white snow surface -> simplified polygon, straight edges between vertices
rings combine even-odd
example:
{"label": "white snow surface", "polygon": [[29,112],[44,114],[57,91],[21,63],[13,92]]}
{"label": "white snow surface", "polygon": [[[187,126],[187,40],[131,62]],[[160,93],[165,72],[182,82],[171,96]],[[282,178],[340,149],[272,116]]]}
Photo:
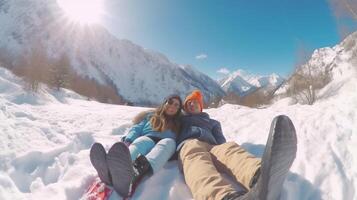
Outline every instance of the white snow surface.
{"label": "white snow surface", "polygon": [[[89,160],[89,149],[94,142],[102,142],[107,150],[125,134],[131,126],[131,119],[138,113],[148,108],[104,104],[88,100],[68,90],[54,92],[44,86],[37,95],[22,89],[23,82],[7,70],[0,67],[0,199],[8,200],[25,199],[62,199],[75,200],[80,198],[90,184],[96,177],[96,173]],[[290,117],[295,125],[298,139],[298,149],[297,156],[285,182],[281,199],[295,200],[322,199],[350,200],[357,199],[357,95],[356,90],[357,80],[355,71],[349,67],[348,71],[324,88],[319,94],[323,98],[313,105],[289,105],[289,99],[283,99],[264,109],[254,109],[236,105],[225,105],[219,108],[203,110],[213,118],[221,122],[223,131],[228,141],[236,141],[254,155],[262,157],[271,121],[277,115],[284,114]],[[170,161],[156,174],[146,179],[139,187],[133,199],[178,200],[192,199],[191,192],[185,184],[183,176],[178,169],[176,161]],[[122,199],[114,193],[110,199]]]}

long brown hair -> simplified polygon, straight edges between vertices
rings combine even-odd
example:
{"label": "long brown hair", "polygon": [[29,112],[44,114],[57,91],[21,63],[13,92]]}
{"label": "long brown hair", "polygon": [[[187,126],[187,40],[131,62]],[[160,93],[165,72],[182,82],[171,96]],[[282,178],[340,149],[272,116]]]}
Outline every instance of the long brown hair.
{"label": "long brown hair", "polygon": [[[150,120],[150,122],[154,131],[157,131],[162,132],[168,129],[169,129],[176,133],[177,134],[179,134],[181,126],[180,121],[181,112],[181,108],[179,108],[177,112],[174,116],[170,116],[166,115],[165,111],[166,107],[165,107],[168,100],[167,100],[155,110]],[[176,99],[178,98],[173,97]]]}

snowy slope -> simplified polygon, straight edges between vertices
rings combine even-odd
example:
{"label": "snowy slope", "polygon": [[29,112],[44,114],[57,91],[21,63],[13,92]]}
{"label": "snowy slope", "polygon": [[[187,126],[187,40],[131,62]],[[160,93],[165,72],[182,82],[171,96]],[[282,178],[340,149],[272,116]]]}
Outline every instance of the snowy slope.
{"label": "snowy slope", "polygon": [[[95,177],[95,171],[91,166],[88,158],[90,145],[95,141],[103,143],[107,149],[115,142],[119,140],[120,136],[126,133],[131,124],[131,120],[137,113],[147,108],[141,108],[102,104],[92,101],[86,101],[78,95],[66,90],[56,93],[44,88],[39,94],[32,94],[25,91],[21,86],[22,81],[14,76],[7,70],[0,68],[0,199],[10,200],[17,199],[78,199]],[[255,155],[262,156],[271,120],[277,115],[286,114],[291,118],[296,127],[298,139],[298,153],[284,186],[283,194],[281,199],[294,200],[314,200],[318,199],[349,200],[357,199],[357,94],[355,89],[357,84],[357,75],[354,68],[342,65],[336,68],[340,76],[320,91],[319,95],[325,97],[312,106],[304,105],[289,105],[289,99],[282,99],[266,109],[255,109],[234,105],[225,105],[219,108],[205,110],[211,117],[220,121],[225,135],[229,141],[235,141]],[[177,167],[177,163],[173,161],[166,164],[163,170],[146,180],[139,187],[133,199],[182,200],[193,199]],[[114,194],[111,199],[121,199]]]}
{"label": "snowy slope", "polygon": [[[338,44],[333,47],[327,47],[318,49],[314,51],[311,57],[306,63],[296,70],[301,70],[307,73],[309,69],[308,66],[310,66],[312,76],[322,73],[326,71],[331,71],[332,73],[333,79],[339,78],[340,76],[344,76],[347,74],[343,73],[353,68],[357,68],[357,32],[354,32],[343,40],[340,44]],[[284,94],[291,83],[290,81],[286,81],[276,92],[276,94]]]}
{"label": "snowy slope", "polygon": [[118,89],[119,94],[126,100],[130,101],[136,104],[147,105],[160,103],[163,97],[173,93],[178,93],[183,96],[188,92],[196,88],[201,89],[208,101],[213,97],[226,95],[218,84],[207,76],[197,71],[192,75],[190,70],[186,71],[177,64],[171,62],[162,54],[149,50],[143,48],[127,40],[119,40],[102,27],[100,26],[83,27],[75,25],[66,19],[57,4],[55,0],[18,0],[14,1],[6,0],[0,0],[0,47],[9,51],[16,55],[22,54],[25,50],[37,45],[39,43],[48,48],[48,52],[51,57],[59,57],[64,51],[68,54],[75,70],[83,76],[87,76],[94,79],[103,84],[110,84],[112,81]]}
{"label": "snowy slope", "polygon": [[265,76],[259,75],[255,75],[247,72],[243,70],[237,70],[226,77],[219,81],[219,83],[224,90],[228,93],[233,93],[240,96],[244,96],[259,89],[263,89],[269,91],[273,90],[282,84],[284,80],[282,77],[274,73],[270,75]]}

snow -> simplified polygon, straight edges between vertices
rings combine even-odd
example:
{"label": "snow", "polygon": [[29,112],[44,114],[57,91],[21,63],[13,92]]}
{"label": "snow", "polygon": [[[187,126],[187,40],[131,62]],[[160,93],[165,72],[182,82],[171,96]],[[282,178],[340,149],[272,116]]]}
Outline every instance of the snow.
{"label": "snow", "polygon": [[227,77],[227,78],[220,81],[221,85],[222,88],[227,92],[234,92],[238,94],[238,95],[242,95],[249,91],[252,87],[253,88],[255,87],[253,86],[241,77],[240,76],[239,74],[235,73],[233,73],[233,74]]}
{"label": "snow", "polygon": [[[349,72],[352,70],[356,69],[357,63],[357,31],[347,37],[340,43],[331,48],[332,47],[326,47],[318,49],[314,51],[311,57],[306,64],[303,65],[298,69],[303,71],[305,74],[309,74],[309,69],[310,67],[312,77],[314,77],[320,73],[324,73],[326,71],[332,71],[333,80],[339,80],[351,76]],[[288,90],[290,83],[288,79],[275,93],[277,95],[283,95]]]}
{"label": "snow", "polygon": [[[131,123],[131,119],[138,113],[149,108],[102,104],[94,101],[90,101],[68,90],[55,92],[43,86],[38,95],[22,89],[23,81],[12,74],[7,70],[0,67],[0,199],[79,199],[91,182],[96,178],[94,169],[89,162],[89,150],[93,142],[102,142],[107,149],[129,130]],[[357,199],[356,191],[357,187],[357,115],[357,95],[355,91],[357,76],[352,68],[347,66],[342,70],[344,73],[318,93],[323,98],[313,105],[289,105],[288,100],[283,99],[266,108],[257,109],[227,104],[219,108],[205,110],[211,117],[220,121],[225,135],[229,141],[236,141],[254,155],[261,157],[264,149],[271,121],[276,115],[283,114],[288,115],[295,124],[298,138],[298,149],[297,156],[285,182],[281,199],[295,200],[322,199]],[[185,184],[184,179],[177,167],[177,161],[170,161],[163,169],[153,176],[145,179],[138,189],[133,199],[165,199],[184,200],[193,199],[190,191]],[[110,199],[122,199],[114,193]]]}
{"label": "snow", "polygon": [[[24,82],[6,69],[0,68],[0,199],[63,199],[74,200],[79,199],[91,182],[96,178],[95,171],[89,160],[89,148],[95,142],[102,142],[107,150],[124,135],[130,127],[132,118],[138,113],[149,108],[101,104],[64,89],[56,93],[43,85],[38,93],[32,93],[23,88]],[[284,185],[282,199],[294,200],[325,199],[336,199],[357,200],[357,106],[357,94],[355,89],[357,84],[356,64],[357,32],[346,38],[341,44],[331,48],[327,47],[315,51],[309,63],[318,70],[330,67],[333,73],[333,81],[318,93],[318,101],[313,105],[291,105],[288,98],[279,100],[269,107],[257,109],[227,104],[221,107],[205,110],[211,117],[220,121],[225,135],[229,141],[236,141],[254,155],[262,157],[271,121],[276,115],[283,114],[288,115],[295,124],[298,138],[298,154]],[[137,102],[144,101],[159,102],[169,93],[176,92],[183,94],[196,87],[204,90],[206,99],[216,95],[223,95],[224,91],[208,77],[190,66],[182,66],[172,63],[162,54],[145,49],[126,40],[118,40],[101,27],[97,27],[90,30],[68,29],[53,29],[58,21],[45,27],[42,20],[52,20],[53,15],[42,14],[58,7],[49,4],[56,1],[26,0],[0,1],[0,46],[8,48],[11,52],[20,53],[26,45],[32,34],[48,43],[53,52],[68,51],[77,71],[104,83],[107,77],[119,86],[119,93],[124,95],[127,99]],[[161,171],[144,181],[139,187],[133,199],[157,199],[190,200],[192,196],[175,161],[170,161]],[[246,76],[238,70],[226,81],[225,86],[236,81],[240,92],[269,83],[278,86],[281,79],[275,74],[263,78],[259,76]],[[114,194],[112,200],[121,198]]]}
{"label": "snow", "polygon": [[[45,48],[50,57],[58,57],[65,53],[67,54],[75,71],[82,76],[92,78],[99,83],[112,86],[113,83],[117,88],[119,93],[126,101],[130,101],[136,105],[155,105],[160,103],[163,97],[173,93],[178,93],[182,96],[194,89],[198,88],[202,90],[208,103],[211,98],[224,96],[225,92],[221,88],[213,79],[196,70],[191,69],[186,71],[179,65],[168,60],[166,56],[155,51],[146,49],[128,40],[117,38],[102,26],[76,26],[63,16],[63,12],[57,3],[57,0],[2,0],[0,3],[0,50],[5,50],[11,52],[14,58],[23,54],[25,50],[37,48],[38,42]],[[160,86],[161,90],[157,90]]]}
{"label": "snow", "polygon": [[256,75],[248,72],[241,69],[238,70],[234,72],[233,72],[226,77],[219,81],[219,83],[224,90],[228,93],[233,93],[240,96],[244,96],[252,92],[256,91],[257,88],[262,88],[268,91],[271,91],[275,89],[280,86],[280,85],[284,80],[284,78],[280,76],[275,73],[273,73],[270,75]]}

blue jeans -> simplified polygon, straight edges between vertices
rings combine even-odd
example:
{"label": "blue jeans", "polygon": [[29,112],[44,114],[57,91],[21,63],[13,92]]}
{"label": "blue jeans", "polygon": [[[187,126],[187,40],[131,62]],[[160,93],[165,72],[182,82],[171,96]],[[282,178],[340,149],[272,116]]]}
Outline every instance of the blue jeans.
{"label": "blue jeans", "polygon": [[129,147],[131,158],[133,161],[137,158],[139,154],[145,155],[145,156],[149,162],[152,168],[154,173],[155,173],[160,170],[175,152],[176,147],[176,143],[174,139],[168,138],[161,139],[157,144],[151,139],[146,136],[142,136],[138,138],[134,140],[134,141]]}

